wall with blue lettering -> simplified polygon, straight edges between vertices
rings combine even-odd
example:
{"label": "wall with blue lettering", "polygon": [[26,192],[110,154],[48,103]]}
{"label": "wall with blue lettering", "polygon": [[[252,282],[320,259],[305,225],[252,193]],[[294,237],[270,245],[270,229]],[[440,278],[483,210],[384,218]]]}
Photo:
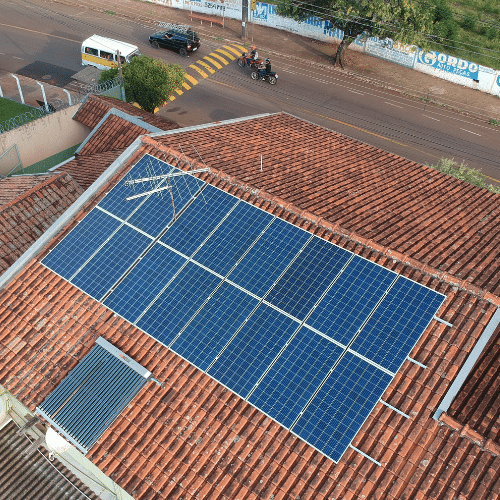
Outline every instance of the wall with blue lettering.
{"label": "wall with blue lettering", "polygon": [[[396,43],[389,39],[380,40],[376,36],[367,38],[359,38],[352,43],[348,50],[356,50],[450,81],[500,96],[500,73],[491,69],[466,60],[435,51],[426,52],[415,46]],[[249,20],[253,23],[283,30],[323,41],[342,40],[343,32],[331,23],[316,16],[312,16],[300,23],[291,19],[281,17],[276,14],[276,6],[263,2],[257,2],[255,11],[251,11],[249,6]],[[241,0],[210,1],[206,0],[151,0],[156,3],[172,7],[221,16],[228,18],[241,19]]]}

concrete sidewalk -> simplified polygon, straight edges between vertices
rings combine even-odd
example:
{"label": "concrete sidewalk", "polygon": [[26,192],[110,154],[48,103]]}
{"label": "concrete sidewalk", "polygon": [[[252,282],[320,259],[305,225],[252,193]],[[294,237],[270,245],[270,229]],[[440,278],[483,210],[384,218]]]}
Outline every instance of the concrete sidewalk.
{"label": "concrete sidewalk", "polygon": [[153,26],[159,21],[183,24],[190,24],[203,40],[211,38],[222,43],[257,44],[261,55],[272,57],[273,65],[279,70],[279,60],[296,61],[322,67],[326,71],[336,72],[375,85],[388,88],[394,91],[420,99],[428,99],[476,116],[487,123],[490,118],[500,119],[500,98],[450,82],[352,50],[348,50],[345,70],[331,66],[330,59],[337,47],[325,42],[321,42],[284,31],[251,24],[247,28],[248,40],[242,40],[242,32],[241,21],[225,18],[225,28],[203,24],[190,20],[188,11],[176,9],[150,3],[138,2],[134,0],[56,0],[61,4],[78,7],[80,13],[83,9],[101,12],[112,11],[118,16]]}

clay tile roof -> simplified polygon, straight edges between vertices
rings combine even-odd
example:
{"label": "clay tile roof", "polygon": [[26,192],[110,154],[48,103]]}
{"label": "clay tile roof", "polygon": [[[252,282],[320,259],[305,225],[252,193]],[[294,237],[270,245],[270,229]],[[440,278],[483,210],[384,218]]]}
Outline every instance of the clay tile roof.
{"label": "clay tile roof", "polygon": [[77,155],[90,155],[116,150],[122,150],[128,147],[138,136],[151,132],[140,125],[132,123],[123,117],[110,114],[100,126],[94,130],[86,142],[80,148]]}
{"label": "clay tile roof", "polygon": [[[101,336],[151,371],[162,387],[149,382],[91,449],[88,458],[138,500],[194,498],[215,500],[371,498],[414,500],[497,498],[500,484],[500,457],[495,443],[443,413],[440,422],[431,417],[499,306],[500,297],[456,277],[452,269],[437,271],[417,252],[398,250],[398,241],[373,238],[361,221],[385,217],[388,236],[391,220],[399,218],[402,227],[406,216],[423,231],[434,222],[431,216],[419,222],[413,218],[420,204],[428,204],[419,193],[424,185],[438,221],[442,210],[438,200],[442,182],[452,190],[462,184],[444,175],[282,114],[204,127],[192,132],[143,138],[141,146],[115,176],[45,248],[0,291],[0,383],[32,410],[64,379]],[[446,295],[438,315],[453,327],[433,320],[409,356],[421,364],[406,360],[381,399],[409,416],[409,419],[379,402],[352,442],[354,446],[380,462],[380,466],[350,448],[336,464],[159,343],[40,264],[40,259],[145,152],[164,158],[180,145],[188,157],[195,147],[212,171],[200,175],[204,180],[336,244]],[[472,224],[479,206],[472,195],[472,208],[463,204],[462,218]],[[379,203],[394,210],[386,215],[370,205],[369,191]],[[498,198],[489,198],[492,213],[499,208]],[[401,167],[400,181],[387,163]],[[359,171],[372,179],[372,190],[368,188]],[[344,215],[343,203],[350,205],[351,221]],[[338,218],[328,215],[328,209],[339,209]],[[264,149],[263,168],[260,174],[260,152]],[[400,204],[388,202],[391,191]],[[494,251],[485,245],[475,253]],[[357,191],[350,176],[358,178]],[[296,148],[287,137],[298,139]],[[437,227],[427,234],[441,234]],[[351,153],[350,168],[345,150]],[[441,248],[451,258],[452,250]]]}
{"label": "clay tile roof", "polygon": [[178,124],[172,121],[164,119],[151,113],[145,111],[130,104],[111,97],[90,95],[74,116],[75,120],[93,129],[110,109],[114,108],[124,112],[132,116],[140,117],[144,121],[163,131],[179,128]]}
{"label": "clay tile roof", "polygon": [[58,171],[63,171],[70,175],[74,180],[76,182],[85,190],[117,159],[124,150],[125,149],[118,149],[97,154],[93,154],[86,156],[78,155],[72,160],[59,167]]}
{"label": "clay tile roof", "polygon": [[500,296],[500,196],[426,167],[286,114],[281,113],[259,118],[246,120],[219,126],[168,134],[156,139],[166,146],[179,147],[196,157],[191,145],[196,145],[196,149],[206,164],[244,181],[248,184],[286,200],[296,206],[367,239],[412,257],[439,271],[445,271]]}
{"label": "clay tile roof", "polygon": [[[24,192],[8,203],[0,207],[0,275],[23,254],[82,193],[82,189],[65,173],[39,176],[30,176],[38,179],[34,186]],[[23,181],[20,176],[12,179],[12,186],[18,186],[23,185]],[[10,178],[0,180],[0,187],[5,181],[5,185],[10,185]],[[26,185],[29,186],[31,180],[27,179]]]}
{"label": "clay tile roof", "polygon": [[500,326],[498,326],[482,353],[480,358],[469,375],[462,389],[458,394],[447,413],[463,426],[467,426],[486,438],[491,440],[498,444],[498,450],[500,455]]}
{"label": "clay tile roof", "polygon": [[43,175],[17,175],[10,177],[6,177],[0,178],[0,207],[8,203],[40,183],[44,182],[51,174],[47,174]]}

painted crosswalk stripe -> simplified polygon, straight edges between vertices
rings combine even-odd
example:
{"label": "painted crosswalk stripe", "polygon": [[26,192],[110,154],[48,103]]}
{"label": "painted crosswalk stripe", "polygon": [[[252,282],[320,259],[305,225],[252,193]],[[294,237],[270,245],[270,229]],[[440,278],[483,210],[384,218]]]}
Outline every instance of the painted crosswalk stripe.
{"label": "painted crosswalk stripe", "polygon": [[215,72],[215,70],[202,60],[198,60],[197,63],[198,64],[202,65],[203,67],[209,71],[209,73],[214,74]]}
{"label": "painted crosswalk stripe", "polygon": [[231,60],[233,61],[236,60],[236,57],[235,57],[231,54],[228,52],[221,49],[217,49],[216,52],[218,52],[227,57]]}
{"label": "painted crosswalk stripe", "polygon": [[185,77],[193,86],[198,84],[198,82],[195,78],[190,75],[186,73]]}
{"label": "painted crosswalk stripe", "polygon": [[215,60],[208,56],[204,56],[204,60],[205,59],[211,63],[212,65],[218,69],[222,69],[222,66],[216,61]]}
{"label": "painted crosswalk stripe", "polygon": [[175,91],[178,95],[182,95],[183,93],[183,91],[179,89],[176,89]]}
{"label": "painted crosswalk stripe", "polygon": [[227,65],[230,63],[222,57],[220,55],[215,53],[211,53],[210,56],[217,58],[220,61],[225,65]]}
{"label": "painted crosswalk stripe", "polygon": [[192,87],[185,82],[183,82],[182,85],[184,88],[184,89],[188,90],[192,89],[190,88]]}
{"label": "painted crosswalk stripe", "polygon": [[208,76],[209,75],[202,70],[193,64],[192,63],[189,67],[193,69],[199,73],[203,78],[207,78]]}
{"label": "painted crosswalk stripe", "polygon": [[176,99],[174,95],[173,97],[172,94],[169,98],[170,101],[174,101]]}
{"label": "painted crosswalk stripe", "polygon": [[239,57],[241,54],[241,52],[245,52],[245,51],[242,47],[241,50],[235,48],[228,45],[224,45],[223,48],[228,50],[235,54]]}
{"label": "painted crosswalk stripe", "polygon": [[248,50],[248,49],[242,46],[237,44],[233,44],[239,51],[243,52],[247,52]]}

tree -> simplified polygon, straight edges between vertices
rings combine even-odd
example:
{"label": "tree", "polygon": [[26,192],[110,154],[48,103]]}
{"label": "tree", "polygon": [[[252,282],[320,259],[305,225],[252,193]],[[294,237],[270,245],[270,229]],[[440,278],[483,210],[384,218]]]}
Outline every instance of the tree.
{"label": "tree", "polygon": [[367,36],[377,36],[381,39],[390,38],[401,43],[425,45],[425,33],[431,32],[434,18],[432,10],[427,3],[416,0],[311,0],[307,3],[296,0],[280,0],[277,9],[278,14],[292,18],[298,21],[303,21],[311,16],[315,16],[331,22],[333,26],[342,30],[344,34],[336,53],[333,57],[332,61],[334,65],[339,64],[343,67],[343,60],[345,49],[360,35]]}
{"label": "tree", "polygon": [[[131,63],[122,65],[122,71],[127,102],[136,102],[146,111],[152,112],[166,102],[171,95],[181,86],[185,76],[184,70],[177,64],[167,64],[162,61],[145,56],[137,56],[132,59]],[[118,67],[102,71],[99,83],[118,77]]]}

